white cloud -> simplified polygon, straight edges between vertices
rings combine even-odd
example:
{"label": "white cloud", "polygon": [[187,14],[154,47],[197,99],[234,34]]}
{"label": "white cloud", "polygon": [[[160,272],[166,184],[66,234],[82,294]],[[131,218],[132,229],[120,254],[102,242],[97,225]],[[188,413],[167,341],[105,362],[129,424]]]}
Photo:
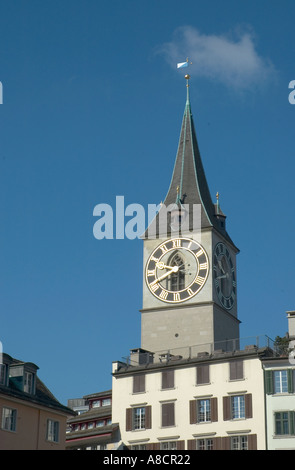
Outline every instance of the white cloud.
{"label": "white cloud", "polygon": [[227,86],[243,90],[250,88],[257,85],[264,85],[265,81],[275,77],[276,74],[275,69],[271,62],[259,55],[256,49],[253,33],[247,31],[237,33],[235,38],[231,35],[210,35],[202,34],[196,29],[188,26],[179,28],[175,33],[172,41],[163,45],[160,50],[165,56],[167,60],[172,67],[176,68],[176,63],[184,61],[188,57],[191,62],[190,71],[194,76],[204,77]]}

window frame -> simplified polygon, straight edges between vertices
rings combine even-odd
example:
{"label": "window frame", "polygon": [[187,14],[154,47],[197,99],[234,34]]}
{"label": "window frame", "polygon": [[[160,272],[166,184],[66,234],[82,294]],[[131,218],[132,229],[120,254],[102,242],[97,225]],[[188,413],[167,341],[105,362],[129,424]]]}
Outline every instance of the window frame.
{"label": "window frame", "polygon": [[196,441],[196,446],[197,450],[214,450],[214,442],[213,438],[198,438]]}
{"label": "window frame", "polygon": [[237,436],[231,436],[230,439],[230,450],[249,450],[249,444],[248,435],[239,435]]}
{"label": "window frame", "polygon": [[[136,431],[146,429],[146,407],[144,406],[140,407],[137,407],[133,408],[132,419],[132,429]],[[137,413],[137,412],[139,412],[138,416]]]}
{"label": "window frame", "polygon": [[[197,423],[207,423],[212,421],[211,418],[211,399],[209,398],[201,398],[196,400],[197,412]],[[205,406],[205,410],[203,411],[201,411],[202,402],[206,403]],[[202,417],[203,415],[203,419]]]}
{"label": "window frame", "polygon": [[55,443],[59,443],[60,439],[60,422],[51,418],[47,418],[46,440],[49,442]]}
{"label": "window frame", "polygon": [[[18,409],[5,406],[3,406],[2,411],[1,429],[5,431],[12,432],[16,432],[17,424],[17,410]],[[12,414],[10,416],[6,415],[6,411]]]}
{"label": "window frame", "polygon": [[[295,434],[295,412],[290,410],[281,410],[283,411],[278,411],[274,412],[274,435],[279,437],[286,436],[294,436]],[[284,424],[287,424],[287,432],[278,432],[278,425],[280,424],[282,430],[284,428]],[[281,414],[280,419],[276,417]],[[284,419],[282,415],[287,415]]]}
{"label": "window frame", "polygon": [[[230,402],[231,408],[231,419],[234,420],[245,419],[246,417],[246,402],[245,395],[234,395],[232,396],[231,397],[231,404]],[[237,407],[235,404],[237,400]]]}
{"label": "window frame", "polygon": [[283,394],[288,393],[288,373],[287,369],[278,369],[273,371],[273,380],[274,394]]}

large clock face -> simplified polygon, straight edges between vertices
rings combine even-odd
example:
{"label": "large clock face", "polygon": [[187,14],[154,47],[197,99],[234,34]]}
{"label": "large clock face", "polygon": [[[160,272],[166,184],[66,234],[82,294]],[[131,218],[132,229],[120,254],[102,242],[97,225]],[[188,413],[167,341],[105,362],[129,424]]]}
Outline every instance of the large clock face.
{"label": "large clock face", "polygon": [[176,238],[165,241],[156,248],[150,256],[147,262],[145,275],[147,286],[153,295],[162,301],[170,303],[177,303],[186,301],[196,295],[203,287],[207,279],[209,271],[209,264],[208,257],[203,247],[194,240],[185,238]]}
{"label": "large clock face", "polygon": [[215,288],[220,302],[228,311],[232,308],[235,302],[236,296],[236,279],[234,265],[228,249],[225,244],[220,242],[215,246],[213,258],[213,273]]}

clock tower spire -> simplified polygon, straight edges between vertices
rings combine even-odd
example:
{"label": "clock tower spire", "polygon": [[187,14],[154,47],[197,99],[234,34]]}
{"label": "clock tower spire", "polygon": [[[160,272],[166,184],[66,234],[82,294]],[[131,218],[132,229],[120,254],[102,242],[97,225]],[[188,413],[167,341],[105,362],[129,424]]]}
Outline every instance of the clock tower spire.
{"label": "clock tower spire", "polygon": [[[238,251],[227,232],[225,222],[226,217],[220,209],[219,200],[214,204],[211,197],[198,145],[191,108],[189,93],[189,82],[190,76],[186,74],[187,94],[176,157],[170,185],[162,207],[146,232],[144,238],[144,268],[142,322],[142,349],[154,352],[165,350],[179,350],[184,357],[193,346],[202,350],[223,349],[229,340],[239,338],[239,322],[237,316],[236,293],[236,255]],[[175,231],[175,221],[182,222],[183,218],[188,219],[183,232],[181,223]],[[160,215],[164,210],[169,217],[165,219]],[[198,213],[198,223],[196,227],[194,213]]]}

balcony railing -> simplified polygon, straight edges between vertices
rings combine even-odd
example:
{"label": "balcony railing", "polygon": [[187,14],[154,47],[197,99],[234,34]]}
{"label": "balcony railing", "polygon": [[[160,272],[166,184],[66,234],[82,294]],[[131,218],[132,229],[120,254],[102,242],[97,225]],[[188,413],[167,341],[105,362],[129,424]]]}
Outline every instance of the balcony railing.
{"label": "balcony railing", "polygon": [[151,352],[140,349],[131,350],[130,356],[123,358],[125,367],[134,366],[143,366],[151,364],[156,364],[186,360],[190,360],[196,358],[216,357],[230,353],[258,351],[259,349],[266,348],[270,356],[277,356],[278,354],[274,341],[266,335],[261,336],[256,336],[226,340],[213,343],[206,343],[199,345],[169,349],[155,352]]}

